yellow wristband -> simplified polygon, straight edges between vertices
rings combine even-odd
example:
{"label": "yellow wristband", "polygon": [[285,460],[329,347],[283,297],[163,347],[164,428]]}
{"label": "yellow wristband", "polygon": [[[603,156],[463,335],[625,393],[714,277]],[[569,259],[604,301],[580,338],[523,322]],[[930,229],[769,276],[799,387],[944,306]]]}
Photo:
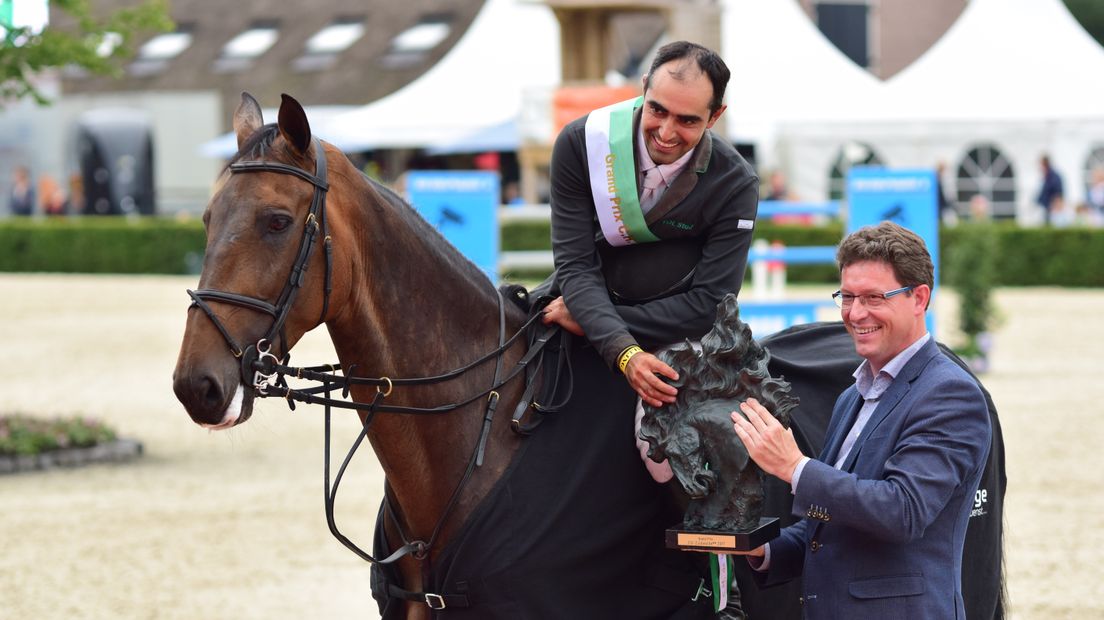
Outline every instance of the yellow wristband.
{"label": "yellow wristband", "polygon": [[618,359],[618,365],[620,372],[624,373],[628,364],[630,359],[635,355],[642,352],[642,349],[636,345],[631,345],[622,351]]}

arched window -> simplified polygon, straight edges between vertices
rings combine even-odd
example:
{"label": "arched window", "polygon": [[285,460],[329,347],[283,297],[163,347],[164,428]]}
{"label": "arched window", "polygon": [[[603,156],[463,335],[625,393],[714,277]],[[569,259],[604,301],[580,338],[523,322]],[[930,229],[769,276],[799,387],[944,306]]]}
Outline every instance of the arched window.
{"label": "arched window", "polygon": [[852,166],[861,165],[885,165],[883,160],[873,149],[870,145],[858,142],[849,142],[841,148],[832,165],[829,181],[829,200],[840,200],[844,198],[846,191],[846,175]]}
{"label": "arched window", "polygon": [[1016,213],[1016,183],[1014,170],[1011,162],[994,144],[983,144],[971,148],[962,159],[957,167],[955,191],[956,202],[970,209],[980,208],[983,204],[987,205],[989,213],[995,218],[1013,218]]}

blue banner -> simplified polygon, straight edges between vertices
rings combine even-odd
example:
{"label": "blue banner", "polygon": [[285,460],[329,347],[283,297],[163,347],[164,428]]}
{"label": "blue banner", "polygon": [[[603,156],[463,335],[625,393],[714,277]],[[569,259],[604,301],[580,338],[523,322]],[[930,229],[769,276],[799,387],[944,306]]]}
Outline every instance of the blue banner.
{"label": "blue banner", "polygon": [[741,300],[739,304],[740,319],[751,328],[753,337],[757,339],[793,326],[815,322],[822,319],[818,318],[819,310],[823,308],[831,311],[833,319],[838,316],[838,311],[833,301],[749,301]]}
{"label": "blue banner", "polygon": [[[939,278],[939,219],[936,175],[933,169],[892,169],[877,167],[856,166],[850,169],[847,179],[847,198],[849,211],[847,229],[848,234],[864,226],[877,224],[883,221],[892,221],[916,233],[923,239],[932,258],[935,270],[934,281],[938,286]],[[927,316],[928,330],[934,334],[934,312],[929,312]]]}
{"label": "blue banner", "polygon": [[500,182],[498,173],[485,171],[411,171],[406,176],[406,198],[424,218],[438,229],[444,237],[494,281],[498,280],[499,232],[496,212],[500,202]]}

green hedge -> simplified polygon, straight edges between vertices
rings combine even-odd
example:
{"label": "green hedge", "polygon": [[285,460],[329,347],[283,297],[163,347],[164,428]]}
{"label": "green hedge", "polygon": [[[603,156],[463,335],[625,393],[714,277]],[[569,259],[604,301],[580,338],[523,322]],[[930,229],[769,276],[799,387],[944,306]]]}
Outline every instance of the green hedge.
{"label": "green hedge", "polygon": [[127,274],[182,274],[199,272],[206,240],[202,224],[199,220],[181,221],[159,218],[92,217],[82,218],[45,218],[44,219],[14,218],[0,221],[0,272],[120,273]]}
{"label": "green hedge", "polygon": [[[201,265],[205,237],[201,222],[195,219],[89,217],[36,219],[16,218],[0,219],[0,272],[140,273],[163,274],[196,273]],[[998,238],[997,284],[1007,286],[1049,285],[1075,287],[1104,287],[1104,229],[1021,229],[1010,223],[994,224]],[[838,221],[819,226],[786,225],[758,222],[754,237],[793,246],[834,245],[843,237],[843,227]],[[503,228],[501,244],[503,251],[549,249],[549,223],[510,223]],[[798,265],[788,268],[788,281],[833,283],[839,279],[834,265]],[[966,240],[968,226],[941,229],[941,254],[946,257],[949,247]]]}
{"label": "green hedge", "polygon": [[[1030,286],[1045,285],[1071,287],[1104,287],[1104,229],[1071,228],[1057,229],[1045,229],[1039,228],[1025,229],[1010,224],[998,226],[997,272],[996,280],[999,285]],[[956,239],[957,229],[945,230],[944,247]]]}

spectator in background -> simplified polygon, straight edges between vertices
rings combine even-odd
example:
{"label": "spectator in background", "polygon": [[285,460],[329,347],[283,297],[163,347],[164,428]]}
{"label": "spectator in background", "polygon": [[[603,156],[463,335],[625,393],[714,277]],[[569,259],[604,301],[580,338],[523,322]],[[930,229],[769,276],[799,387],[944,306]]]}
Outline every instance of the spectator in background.
{"label": "spectator in background", "polygon": [[935,169],[935,176],[939,218],[945,225],[954,225],[958,220],[958,214],[953,204],[947,197],[943,181],[946,166],[944,161],[941,160],[937,162]]}
{"label": "spectator in background", "polygon": [[777,201],[794,200],[788,189],[785,177],[781,171],[775,170],[769,176],[768,186],[765,200]]}
{"label": "spectator in background", "polygon": [[[784,201],[795,202],[800,199],[796,194],[790,191],[784,174],[779,170],[775,170],[769,175],[767,185],[762,191],[767,201]],[[810,226],[816,224],[816,219],[813,214],[805,213],[778,213],[771,216],[770,220],[774,223],[781,224],[803,225]]]}
{"label": "spectator in background", "polygon": [[1100,217],[1104,218],[1104,166],[1098,166],[1093,168],[1091,175],[1091,180],[1087,195],[1087,206],[1092,210]]}
{"label": "spectator in background", "polygon": [[78,171],[70,174],[68,179],[69,195],[69,212],[75,214],[82,214],[85,210],[83,182],[82,176]]}
{"label": "spectator in background", "polygon": [[519,182],[515,181],[509,181],[504,184],[503,189],[503,204],[510,206],[522,206],[526,204],[524,199],[521,194]]}
{"label": "spectator in background", "polygon": [[984,195],[979,193],[973,196],[969,203],[970,217],[971,221],[978,222],[983,222],[991,219],[991,206],[988,198]]}
{"label": "spectator in background", "polygon": [[1098,228],[1104,225],[1104,213],[1085,202],[1081,202],[1077,206],[1073,215],[1072,225],[1083,227]]}
{"label": "spectator in background", "polygon": [[63,215],[67,213],[69,205],[68,197],[65,190],[60,184],[56,182],[52,176],[44,174],[40,176],[38,183],[38,192],[41,203],[41,211],[47,215]]}
{"label": "spectator in background", "polygon": [[24,166],[17,166],[13,173],[13,180],[9,204],[10,210],[13,215],[29,216],[33,214],[36,202],[34,189],[29,170]]}
{"label": "spectator in background", "polygon": [[1040,159],[1040,164],[1043,174],[1043,182],[1036,201],[1044,210],[1045,223],[1049,226],[1052,222],[1052,212],[1062,210],[1062,203],[1064,199],[1063,183],[1061,177],[1054,169],[1047,155],[1043,155]]}

